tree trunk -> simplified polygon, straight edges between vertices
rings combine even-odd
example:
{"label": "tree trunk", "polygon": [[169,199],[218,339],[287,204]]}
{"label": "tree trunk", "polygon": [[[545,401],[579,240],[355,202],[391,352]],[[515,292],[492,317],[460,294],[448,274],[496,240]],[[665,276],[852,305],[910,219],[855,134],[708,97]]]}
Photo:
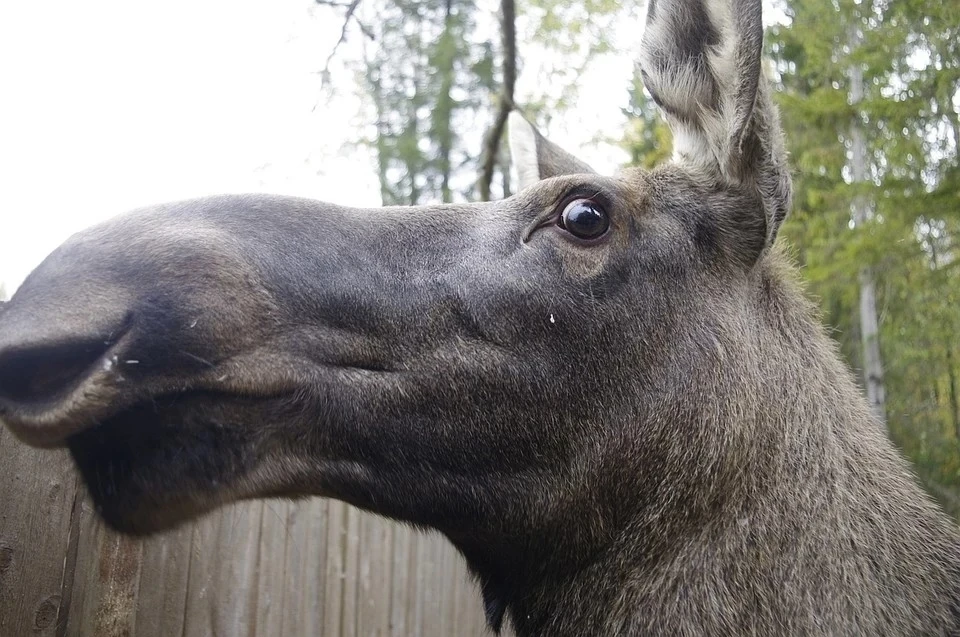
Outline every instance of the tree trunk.
{"label": "tree trunk", "polygon": [[439,154],[438,161],[441,174],[441,198],[444,203],[452,202],[452,193],[450,187],[452,141],[451,127],[454,105],[451,93],[454,82],[454,63],[455,55],[452,49],[456,46],[453,31],[452,0],[445,0],[444,31],[441,37],[440,51],[442,67],[437,69],[441,77],[441,83],[436,110],[436,118],[434,122],[434,133],[437,137]]}
{"label": "tree trunk", "polygon": [[868,402],[881,422],[886,422],[885,407],[885,391],[882,360],[879,343],[879,326],[876,305],[875,282],[871,269],[867,267],[861,270],[859,279],[860,283],[860,319],[863,354],[863,372]]}
{"label": "tree trunk", "polygon": [[[863,374],[868,401],[876,416],[882,423],[886,423],[885,404],[885,392],[882,361],[879,340],[879,324],[876,306],[876,291],[874,275],[871,267],[863,267],[859,272],[860,294],[860,322],[863,353]],[[861,122],[857,111],[851,129],[851,172],[854,185],[868,182],[866,165],[867,153]],[[872,215],[870,203],[864,193],[857,193],[852,204],[853,221],[857,227],[862,227]],[[863,98],[863,83],[862,68],[855,62],[850,69],[850,103],[856,108]],[[851,50],[856,50],[861,39],[856,23],[853,27]]]}
{"label": "tree trunk", "polygon": [[502,177],[503,195],[504,198],[510,197],[513,194],[511,180],[511,159],[508,153],[501,148],[500,157],[499,168]]}
{"label": "tree trunk", "polygon": [[376,141],[378,172],[382,205],[395,205],[395,201],[387,180],[388,160],[384,143],[385,137],[385,118],[381,83],[379,78],[371,82],[372,91],[376,112],[376,128],[377,132]]}
{"label": "tree trunk", "polygon": [[948,383],[950,406],[950,414],[953,426],[957,439],[960,440],[960,397],[958,397],[958,385],[956,377],[952,347],[948,345],[946,352],[946,359],[949,384]]}
{"label": "tree trunk", "polygon": [[514,0],[501,0],[501,20],[503,55],[502,67],[503,81],[498,110],[495,120],[484,141],[484,157],[478,187],[481,201],[490,201],[490,189],[497,160],[500,143],[509,113],[514,105],[514,91],[516,79],[516,37]]}

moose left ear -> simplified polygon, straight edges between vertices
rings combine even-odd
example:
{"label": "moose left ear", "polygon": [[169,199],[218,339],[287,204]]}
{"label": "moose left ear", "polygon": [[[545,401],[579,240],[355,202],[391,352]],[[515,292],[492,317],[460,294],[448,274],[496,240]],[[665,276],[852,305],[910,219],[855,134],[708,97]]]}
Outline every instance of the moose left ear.
{"label": "moose left ear", "polygon": [[517,111],[511,111],[508,118],[508,139],[510,148],[512,163],[516,168],[519,180],[519,189],[521,190],[543,179],[561,175],[591,173],[596,172],[586,164],[547,139]]}
{"label": "moose left ear", "polygon": [[641,47],[640,64],[645,86],[662,110],[674,136],[674,160],[700,172],[712,174],[726,185],[755,187],[763,202],[768,245],[772,241],[790,206],[790,181],[778,115],[761,75],[761,57],[763,34],[761,0],[649,0],[646,27]]}

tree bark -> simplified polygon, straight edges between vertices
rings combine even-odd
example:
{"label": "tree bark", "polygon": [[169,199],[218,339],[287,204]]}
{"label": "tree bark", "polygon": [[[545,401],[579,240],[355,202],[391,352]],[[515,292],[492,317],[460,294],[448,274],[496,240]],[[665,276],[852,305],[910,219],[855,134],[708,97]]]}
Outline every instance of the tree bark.
{"label": "tree bark", "polygon": [[511,165],[511,159],[508,153],[501,148],[499,166],[500,172],[502,177],[503,195],[504,198],[510,197],[513,193],[512,192],[511,175],[510,171]]}
{"label": "tree bark", "polygon": [[[330,65],[336,54],[339,48],[346,40],[348,29],[351,19],[355,19],[354,15],[361,0],[352,0],[347,4],[337,4],[323,0],[314,0],[318,4],[322,4],[330,6],[344,6],[346,10],[340,35],[338,40],[333,47],[327,58],[321,74],[322,81],[326,82],[329,76],[330,70]],[[361,24],[361,31],[363,29]]]}
{"label": "tree bark", "polygon": [[949,384],[950,413],[954,429],[957,439],[960,440],[960,397],[958,397],[958,386],[952,348],[949,344],[946,350],[946,360]]}
{"label": "tree bark", "polygon": [[371,82],[373,98],[376,111],[376,144],[378,168],[378,176],[380,188],[382,205],[395,205],[393,195],[387,181],[388,163],[384,142],[386,130],[382,91],[380,79],[378,78]]}
{"label": "tree bark", "polygon": [[509,113],[514,106],[514,92],[516,80],[516,63],[517,53],[516,46],[515,5],[514,0],[501,0],[501,21],[503,54],[502,67],[503,78],[497,113],[493,125],[485,137],[483,147],[483,160],[478,188],[481,201],[490,201],[490,190],[501,140]]}
{"label": "tree bark", "polygon": [[438,69],[441,76],[441,86],[439,92],[434,132],[438,139],[439,153],[439,167],[441,174],[441,198],[444,203],[452,202],[452,193],[450,187],[452,143],[451,127],[453,111],[455,107],[451,93],[454,82],[454,55],[450,48],[455,46],[453,30],[452,0],[446,0],[445,6],[444,25],[441,47],[443,67]]}
{"label": "tree bark", "polygon": [[[958,389],[953,354],[953,346],[952,341],[947,343],[944,352],[948,378],[949,422],[955,433],[956,438],[960,441],[960,397],[958,397]],[[935,274],[939,273],[939,262],[937,244],[937,238],[931,233],[928,237],[931,249],[931,268]],[[938,410],[940,406],[939,394],[935,381],[934,386],[936,397],[936,403]]]}
{"label": "tree bark", "polygon": [[875,282],[871,268],[866,267],[861,269],[859,277],[860,285],[860,319],[863,354],[863,372],[868,402],[879,420],[886,423],[885,404],[885,388],[883,374],[883,367],[879,342],[879,326],[876,302]]}
{"label": "tree bark", "polygon": [[[886,424],[885,401],[885,391],[882,360],[879,341],[879,324],[876,306],[876,290],[873,270],[869,267],[862,267],[859,274],[860,292],[860,322],[863,353],[863,373],[868,402],[880,422]],[[866,145],[857,106],[863,99],[863,78],[862,69],[858,63],[853,63],[850,68],[850,101],[856,113],[851,128],[851,172],[853,185],[863,184],[868,181],[866,165],[867,157]],[[870,202],[863,193],[857,193],[854,198],[851,212],[855,226],[862,227],[871,216]],[[853,27],[851,50],[856,50],[861,39],[856,23]]]}

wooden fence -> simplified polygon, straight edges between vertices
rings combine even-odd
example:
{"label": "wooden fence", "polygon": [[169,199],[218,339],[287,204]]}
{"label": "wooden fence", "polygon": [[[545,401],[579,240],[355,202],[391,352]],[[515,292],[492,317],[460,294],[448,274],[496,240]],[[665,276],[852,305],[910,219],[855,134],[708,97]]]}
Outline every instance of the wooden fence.
{"label": "wooden fence", "polygon": [[336,501],[315,499],[294,503],[275,500],[249,502],[222,509],[191,525],[143,541],[112,534],[99,522],[65,451],[41,452],[24,446],[0,425],[0,637],[53,636],[115,637],[220,636],[226,637],[355,636],[487,636],[478,587],[467,575],[463,560],[444,538],[395,524]]}

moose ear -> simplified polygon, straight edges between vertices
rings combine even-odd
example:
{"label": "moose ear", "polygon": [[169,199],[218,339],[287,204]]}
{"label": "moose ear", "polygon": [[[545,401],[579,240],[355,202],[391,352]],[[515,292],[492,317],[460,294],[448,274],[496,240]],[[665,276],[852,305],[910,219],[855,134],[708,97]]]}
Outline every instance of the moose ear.
{"label": "moose ear", "polygon": [[761,59],[763,32],[761,9],[762,0],[649,0],[646,27],[641,46],[640,63],[645,86],[662,110],[674,136],[674,161],[715,177],[725,185],[756,188],[763,203],[768,244],[772,241],[790,206],[790,179],[778,116],[761,73]]}
{"label": "moose ear", "polygon": [[561,175],[591,173],[596,172],[585,163],[548,140],[540,134],[538,130],[516,111],[511,111],[508,120],[508,137],[512,163],[516,169],[521,190],[543,179]]}

